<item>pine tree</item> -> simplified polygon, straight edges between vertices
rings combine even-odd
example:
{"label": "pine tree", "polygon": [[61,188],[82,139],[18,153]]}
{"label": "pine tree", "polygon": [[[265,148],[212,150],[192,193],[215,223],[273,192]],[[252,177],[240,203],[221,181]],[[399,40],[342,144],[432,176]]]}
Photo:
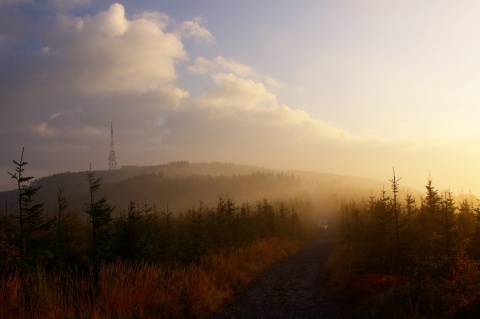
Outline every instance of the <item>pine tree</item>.
{"label": "pine tree", "polygon": [[22,254],[26,259],[27,263],[33,264],[43,260],[49,253],[45,251],[45,238],[41,238],[41,232],[47,230],[51,223],[50,221],[45,222],[43,211],[44,211],[44,203],[38,203],[34,204],[34,197],[40,189],[40,186],[32,186],[31,181],[34,177],[24,175],[25,167],[28,163],[23,161],[24,151],[23,147],[20,162],[13,160],[13,162],[16,166],[15,173],[7,172],[11,177],[17,181],[19,214],[18,216],[20,232],[19,236],[20,242],[19,244]]}
{"label": "pine tree", "polygon": [[412,194],[408,193],[406,194],[405,203],[405,211],[406,215],[410,220],[417,212],[416,201]]}
{"label": "pine tree", "polygon": [[371,216],[372,220],[369,231],[370,251],[373,252],[372,256],[372,260],[377,260],[377,266],[382,272],[386,273],[392,270],[395,248],[394,222],[395,222],[391,197],[390,198],[387,194],[385,189],[382,189],[380,198],[377,199],[374,204],[374,209]]}
{"label": "pine tree", "polygon": [[82,228],[79,222],[76,214],[68,210],[68,201],[63,186],[60,186],[57,191],[57,207],[53,222],[53,232],[51,236],[52,246],[52,252],[54,256],[54,266],[62,268],[66,266],[78,265],[81,253],[81,249],[80,236],[79,232]]}
{"label": "pine tree", "polygon": [[439,253],[436,250],[434,240],[437,236],[439,232],[441,217],[440,207],[441,199],[437,191],[432,184],[432,179],[429,178],[426,187],[425,185],[427,191],[426,196],[422,201],[420,209],[419,220],[418,227],[419,225],[420,243],[420,249],[422,250],[421,254],[425,255],[435,255]]}
{"label": "pine tree", "polygon": [[458,218],[457,216],[459,228],[462,234],[462,237],[469,238],[475,231],[475,215],[471,205],[467,199],[463,199],[458,209]]}
{"label": "pine tree", "polygon": [[393,196],[392,202],[395,225],[395,241],[396,251],[399,252],[400,248],[400,227],[399,220],[400,208],[397,202],[398,194],[399,182],[401,178],[397,179],[396,177],[395,170],[393,167],[393,176],[391,180],[390,179]]}
{"label": "pine tree", "polygon": [[114,237],[113,250],[115,257],[120,257],[125,260],[133,261],[141,259],[145,250],[144,243],[144,238],[141,226],[142,217],[141,212],[137,209],[137,205],[135,201],[130,201],[127,210],[127,214],[121,216],[115,220],[116,228],[116,233]]}
{"label": "pine tree", "polygon": [[278,210],[278,214],[275,225],[275,231],[277,236],[281,237],[285,237],[288,233],[289,222],[288,218],[288,214],[289,212],[287,207],[284,202],[281,202],[279,207]]}
{"label": "pine tree", "polygon": [[438,236],[438,243],[444,274],[448,274],[453,266],[459,253],[459,239],[456,215],[456,208],[451,192],[446,192],[444,197],[440,203],[441,218]]}
{"label": "pine tree", "polygon": [[[29,163],[23,161],[24,151],[23,147],[21,157],[19,162],[13,160],[13,162],[16,166],[15,173],[8,172],[11,178],[15,179],[17,183],[18,197],[18,205],[19,209],[18,214],[19,214],[18,219],[19,220],[20,232],[19,236],[20,240],[20,248],[24,256],[26,249],[25,237],[25,233],[27,214],[28,207],[24,207],[32,201],[28,198],[26,196],[28,186],[26,185],[34,176],[24,176],[24,166]],[[29,194],[33,193],[30,190]]]}
{"label": "pine tree", "polygon": [[106,198],[102,196],[98,201],[96,197],[101,186],[101,178],[95,177],[95,173],[91,168],[87,173],[87,180],[89,184],[90,203],[87,206],[85,211],[90,217],[91,230],[92,234],[91,251],[91,260],[93,265],[93,269],[95,281],[95,284],[98,285],[99,266],[102,259],[105,259],[109,241],[109,233],[111,221],[111,215],[114,209],[111,205],[108,204]]}

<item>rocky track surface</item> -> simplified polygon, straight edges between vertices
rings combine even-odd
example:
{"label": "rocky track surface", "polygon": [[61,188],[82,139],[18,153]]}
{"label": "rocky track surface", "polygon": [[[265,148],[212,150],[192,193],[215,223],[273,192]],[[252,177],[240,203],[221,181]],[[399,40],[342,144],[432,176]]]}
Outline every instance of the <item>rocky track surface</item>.
{"label": "rocky track surface", "polygon": [[329,231],[323,231],[315,240],[304,248],[297,254],[281,262],[269,271],[258,278],[247,290],[224,309],[217,319],[273,318],[284,319],[300,319],[315,318],[322,319],[345,318],[340,308],[329,294],[326,286],[324,272],[324,265],[333,250],[333,234]]}

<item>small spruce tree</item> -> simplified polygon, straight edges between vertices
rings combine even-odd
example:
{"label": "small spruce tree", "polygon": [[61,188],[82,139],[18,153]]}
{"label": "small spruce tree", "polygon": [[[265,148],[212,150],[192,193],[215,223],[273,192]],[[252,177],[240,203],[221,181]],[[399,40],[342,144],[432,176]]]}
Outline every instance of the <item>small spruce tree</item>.
{"label": "small spruce tree", "polygon": [[90,203],[87,206],[85,211],[90,217],[92,235],[91,250],[91,261],[93,265],[93,272],[95,280],[95,285],[98,285],[98,279],[100,263],[102,259],[105,259],[109,241],[109,233],[112,217],[111,217],[114,207],[108,204],[106,199],[103,195],[100,199],[96,199],[100,188],[102,178],[95,177],[95,173],[92,169],[90,164],[90,169],[87,173],[87,180],[89,184]]}
{"label": "small spruce tree", "polygon": [[41,232],[48,229],[51,223],[45,221],[43,212],[44,210],[44,203],[38,203],[34,204],[34,197],[40,189],[40,186],[32,186],[31,181],[34,177],[24,175],[25,167],[28,163],[23,160],[24,152],[24,148],[22,148],[22,154],[19,162],[12,160],[16,166],[15,173],[7,173],[17,182],[18,196],[18,203],[19,239],[19,244],[22,254],[27,262],[32,264],[39,261],[49,254],[45,251],[44,238],[41,237]]}

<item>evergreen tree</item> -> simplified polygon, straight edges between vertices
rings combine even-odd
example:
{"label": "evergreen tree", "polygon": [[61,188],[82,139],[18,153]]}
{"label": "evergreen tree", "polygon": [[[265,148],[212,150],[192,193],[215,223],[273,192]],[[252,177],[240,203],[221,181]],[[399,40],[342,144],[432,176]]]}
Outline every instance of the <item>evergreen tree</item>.
{"label": "evergreen tree", "polygon": [[463,241],[470,241],[471,237],[475,232],[477,222],[476,221],[474,212],[471,205],[467,199],[463,199],[458,209],[458,213],[457,220],[459,232],[460,236]]}
{"label": "evergreen tree", "polygon": [[278,210],[278,214],[275,225],[275,232],[277,236],[281,237],[285,237],[288,233],[289,222],[288,217],[288,209],[284,202],[281,202],[279,207]]}
{"label": "evergreen tree", "polygon": [[87,206],[85,211],[90,217],[92,239],[91,246],[91,258],[95,280],[95,284],[98,285],[99,268],[101,260],[105,259],[109,244],[109,235],[111,220],[111,215],[114,209],[111,205],[108,204],[106,199],[103,195],[100,199],[96,199],[101,185],[101,178],[95,177],[95,172],[91,170],[91,165],[90,169],[87,173],[87,180],[89,184],[90,203]]}
{"label": "evergreen tree", "polygon": [[239,222],[239,232],[240,240],[241,244],[245,244],[250,243],[253,239],[254,234],[254,230],[251,224],[252,216],[251,208],[250,203],[247,202],[243,203],[240,209],[239,219],[238,224]]}
{"label": "evergreen tree", "polygon": [[422,199],[420,208],[416,218],[416,222],[412,227],[412,240],[413,245],[410,257],[409,272],[413,275],[416,289],[420,292],[426,290],[431,281],[438,277],[440,269],[439,255],[440,251],[438,243],[438,238],[441,226],[441,198],[432,184],[431,178],[429,178],[426,186],[426,196]]}
{"label": "evergreen tree", "polygon": [[52,245],[52,252],[54,256],[54,266],[62,268],[68,266],[78,265],[80,261],[82,244],[81,246],[81,236],[80,232],[82,228],[79,222],[76,214],[68,210],[68,201],[63,186],[58,188],[57,197],[57,207],[55,215],[54,214],[53,224]]}
{"label": "evergreen tree", "polygon": [[440,203],[441,221],[438,236],[438,242],[443,273],[444,276],[449,274],[451,269],[454,265],[459,252],[459,239],[457,223],[456,208],[451,192],[446,192],[444,197]]}
{"label": "evergreen tree", "polygon": [[396,177],[395,170],[393,167],[393,176],[391,180],[390,179],[391,185],[391,187],[393,195],[392,202],[394,219],[395,225],[394,224],[395,230],[395,241],[396,251],[399,252],[400,248],[400,220],[399,222],[400,209],[399,205],[397,202],[398,194],[399,182],[401,178],[397,179]]}
{"label": "evergreen tree", "polygon": [[[30,186],[26,185],[34,176],[24,176],[24,166],[29,163],[23,161],[24,151],[23,147],[21,157],[19,162],[13,160],[13,162],[16,166],[15,173],[8,172],[11,178],[15,179],[17,183],[18,197],[18,217],[20,229],[19,237],[20,241],[20,249],[24,255],[26,250],[25,236],[25,232],[28,206],[26,205],[31,203],[31,199],[32,191],[27,192],[27,190]],[[26,193],[30,194],[30,198],[26,197]]]}
{"label": "evergreen tree", "polygon": [[459,242],[460,248],[462,252],[466,252],[473,257],[479,254],[473,252],[480,252],[480,249],[472,248],[476,245],[477,239],[476,232],[479,226],[479,224],[475,216],[475,213],[471,205],[467,199],[463,199],[458,209],[457,221],[459,238]]}
{"label": "evergreen tree", "polygon": [[428,255],[433,256],[439,253],[435,246],[434,238],[436,238],[439,232],[441,217],[440,208],[441,198],[439,195],[437,190],[433,187],[431,179],[429,177],[426,187],[427,192],[421,203],[420,211],[418,221],[418,233],[420,236],[419,249],[420,247],[420,254],[426,256]]}
{"label": "evergreen tree", "polygon": [[15,173],[7,173],[17,182],[18,196],[18,203],[19,213],[18,218],[20,231],[19,238],[19,242],[20,249],[27,263],[33,265],[37,262],[47,262],[46,258],[48,258],[49,253],[45,250],[46,246],[46,239],[43,233],[51,224],[51,222],[45,222],[44,215],[44,203],[38,203],[34,204],[34,197],[40,189],[40,186],[34,186],[30,183],[34,176],[24,176],[25,167],[28,163],[23,161],[24,151],[23,147],[20,162],[13,160],[13,162],[16,166]]}
{"label": "evergreen tree", "polygon": [[386,273],[391,272],[392,268],[395,251],[395,246],[394,223],[395,221],[392,202],[391,198],[387,194],[385,189],[382,189],[380,198],[377,199],[374,204],[374,209],[372,217],[371,229],[369,239],[369,250],[374,253],[372,255],[372,260],[376,261],[376,265],[382,272]]}
{"label": "evergreen tree", "polygon": [[257,217],[259,228],[259,232],[258,234],[260,238],[266,238],[274,235],[275,229],[275,211],[272,205],[265,199],[257,204]]}
{"label": "evergreen tree", "polygon": [[124,214],[115,220],[115,226],[114,242],[112,245],[112,250],[115,257],[120,257],[125,260],[133,261],[141,259],[144,255],[145,246],[144,245],[144,233],[142,227],[142,217],[141,212],[137,209],[137,205],[135,201],[130,201],[126,214]]}
{"label": "evergreen tree", "polygon": [[167,203],[166,211],[161,210],[161,222],[160,235],[161,235],[160,251],[164,260],[172,260],[174,255],[175,244],[176,238],[175,229],[175,219],[173,215],[173,212],[169,210],[169,206]]}
{"label": "evergreen tree", "polygon": [[295,209],[292,209],[292,212],[290,216],[290,227],[289,235],[290,233],[290,238],[294,239],[301,238],[304,234],[303,230],[301,226],[300,216],[296,213]]}
{"label": "evergreen tree", "polygon": [[[361,239],[362,236],[361,233],[363,229],[362,225],[363,223],[361,213],[357,203],[353,200],[349,203],[342,203],[340,210],[341,219],[340,228],[341,232],[344,236],[343,240],[349,243],[358,243]],[[374,206],[371,206],[371,213],[374,209]]]}
{"label": "evergreen tree", "polygon": [[410,219],[417,213],[416,201],[412,194],[408,193],[407,192],[405,199],[405,209],[406,217]]}

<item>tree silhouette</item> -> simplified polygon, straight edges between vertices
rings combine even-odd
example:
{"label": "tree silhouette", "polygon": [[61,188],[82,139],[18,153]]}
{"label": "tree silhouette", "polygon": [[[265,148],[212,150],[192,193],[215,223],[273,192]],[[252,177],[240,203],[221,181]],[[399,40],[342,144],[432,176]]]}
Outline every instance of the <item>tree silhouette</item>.
{"label": "tree silhouette", "polygon": [[[36,236],[36,235],[50,226],[50,222],[45,222],[43,213],[44,207],[44,203],[33,204],[34,197],[40,189],[40,187],[31,185],[31,181],[34,177],[24,175],[25,167],[28,163],[23,160],[24,154],[24,148],[22,148],[22,152],[19,163],[13,159],[13,162],[16,166],[15,173],[7,173],[17,182],[19,215],[18,216],[20,232],[19,236],[21,252],[24,257],[36,259],[40,257],[43,246],[41,243],[43,239]],[[37,260],[30,260],[31,263],[39,261]]]}
{"label": "tree silhouette", "polygon": [[391,187],[393,195],[392,203],[395,223],[395,235],[396,251],[398,252],[400,248],[400,230],[399,219],[400,209],[398,206],[397,200],[398,196],[399,188],[399,182],[402,178],[396,178],[395,170],[393,167],[393,176],[391,180],[390,179],[391,184]]}
{"label": "tree silhouette", "polygon": [[[26,247],[25,240],[25,236],[26,210],[29,209],[25,206],[31,202],[31,198],[27,198],[27,189],[29,186],[26,185],[26,183],[33,179],[33,176],[24,176],[24,166],[29,163],[23,161],[24,151],[23,147],[21,157],[19,162],[13,160],[13,162],[16,166],[15,173],[8,172],[8,174],[17,181],[18,199],[19,215],[18,217],[20,229],[20,235],[19,233],[20,241],[20,245],[22,254],[25,254]],[[31,190],[28,194],[32,195],[31,194]]]}
{"label": "tree silhouette", "polygon": [[142,221],[143,217],[140,212],[135,201],[130,201],[127,209],[127,213],[115,219],[114,226],[116,234],[113,237],[114,241],[112,246],[113,254],[125,260],[134,261],[141,259],[144,254],[145,248],[145,240],[146,236],[145,227],[142,227]]}
{"label": "tree silhouette", "polygon": [[77,264],[81,258],[82,248],[82,244],[83,239],[82,235],[83,228],[78,220],[77,214],[68,209],[69,202],[67,197],[66,197],[64,188],[62,186],[58,188],[56,201],[57,206],[53,221],[53,231],[51,235],[52,248],[52,252],[54,256],[54,267],[63,268]]}
{"label": "tree silhouette", "polygon": [[103,195],[99,200],[95,198],[98,194],[101,183],[101,178],[95,177],[95,173],[92,169],[90,164],[90,169],[87,173],[87,180],[89,184],[90,203],[87,206],[85,211],[90,217],[90,221],[92,234],[91,255],[91,260],[93,264],[93,268],[95,280],[95,283],[98,284],[98,280],[100,261],[105,258],[108,246],[109,238],[109,231],[111,220],[111,215],[114,209],[111,205],[108,204],[106,199]]}

